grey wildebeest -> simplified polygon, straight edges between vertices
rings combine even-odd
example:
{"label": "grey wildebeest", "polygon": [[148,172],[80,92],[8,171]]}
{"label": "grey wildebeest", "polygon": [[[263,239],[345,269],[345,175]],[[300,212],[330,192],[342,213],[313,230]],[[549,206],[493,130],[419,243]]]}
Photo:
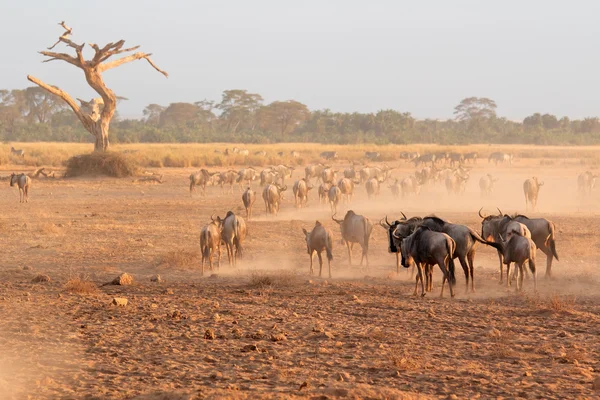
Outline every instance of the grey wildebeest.
{"label": "grey wildebeest", "polygon": [[290,156],[293,158],[298,158],[300,157],[300,153],[297,151],[290,151]]}
{"label": "grey wildebeest", "polygon": [[510,264],[514,262],[519,274],[516,286],[516,290],[518,291],[522,290],[524,270],[524,263],[528,262],[530,270],[533,276],[534,284],[534,291],[537,290],[535,256],[536,246],[531,239],[515,233],[507,240],[502,242],[503,248],[503,258],[504,262],[507,266],[507,285],[510,285],[510,280],[509,276],[510,268]]}
{"label": "grey wildebeest", "polygon": [[10,186],[12,187],[16,184],[19,189],[20,203],[28,202],[28,196],[29,190],[31,186],[31,178],[24,174],[18,174],[12,173],[10,176]]}
{"label": "grey wildebeest", "polygon": [[201,187],[202,191],[202,195],[206,195],[206,185],[211,181],[211,177],[217,173],[210,173],[205,169],[200,169],[202,170],[192,173],[189,178],[190,180],[190,197],[195,190],[197,186]]}
{"label": "grey wildebeest", "polygon": [[279,173],[273,169],[271,168],[266,168],[260,172],[260,186],[264,186],[268,184],[277,183],[279,179]]}
{"label": "grey wildebeest", "polygon": [[[555,236],[555,224],[544,218],[537,218],[531,219],[522,215],[511,216],[502,214],[500,210],[498,215],[483,215],[480,208],[478,215],[482,218],[482,237],[489,241],[495,241],[499,243],[502,241],[502,235],[506,236],[508,224],[512,221],[518,222],[526,226],[530,233],[531,237],[537,248],[543,252],[546,256],[546,277],[551,277],[551,271],[553,259],[559,260],[556,249]],[[502,274],[503,256],[499,250],[498,254],[500,261],[500,284],[502,281]]]}
{"label": "grey wildebeest", "polygon": [[424,217],[422,225],[427,227],[433,231],[442,232],[447,234],[456,242],[456,250],[451,257],[458,259],[464,272],[466,281],[466,292],[469,288],[469,276],[471,281],[471,291],[474,292],[474,259],[478,242],[495,248],[499,250],[503,249],[500,243],[487,241],[475,231],[466,225],[454,224],[443,220],[437,217]]}
{"label": "grey wildebeest", "polygon": [[366,153],[365,151],[365,158],[369,159],[369,160],[373,161],[377,160],[380,156],[380,153],[378,152],[371,152],[367,151]]}
{"label": "grey wildebeest", "polygon": [[266,157],[267,154],[266,151],[256,151],[254,154],[254,155],[262,157]]}
{"label": "grey wildebeest", "polygon": [[300,178],[302,179],[296,181],[293,186],[293,192],[295,200],[295,204],[296,208],[301,208],[306,206],[308,197],[308,194],[311,189],[313,189],[313,185],[307,182],[305,178]]}
{"label": "grey wildebeest", "polygon": [[591,194],[592,189],[594,188],[596,179],[598,176],[589,171],[586,171],[578,176],[578,190],[579,194],[583,196],[587,194]]}
{"label": "grey wildebeest", "polygon": [[321,204],[326,204],[328,201],[328,194],[330,189],[332,185],[328,183],[321,183],[318,188],[319,202]]}
{"label": "grey wildebeest", "polygon": [[396,220],[390,223],[386,215],[385,219],[385,223],[382,219],[379,223],[387,232],[388,240],[388,252],[396,254],[396,260],[397,274],[400,270],[400,248],[402,240],[411,234],[422,221],[422,218],[414,217],[409,220],[406,217],[402,212],[403,220]]}
{"label": "grey wildebeest", "polygon": [[272,168],[272,169],[278,173],[278,179],[281,185],[285,185],[285,179],[287,178],[291,178],[293,172],[295,168],[291,166],[286,166],[281,164],[277,166]]}
{"label": "grey wildebeest", "polygon": [[224,191],[224,187],[225,185],[229,185],[229,192],[233,194],[233,187],[236,182],[237,177],[238,175],[237,171],[231,170],[227,170],[229,171],[222,172],[218,175],[219,179],[219,183],[223,193]]}
{"label": "grey wildebeest", "polygon": [[252,215],[252,209],[256,199],[256,195],[254,191],[249,187],[244,192],[242,195],[242,201],[244,205],[246,212],[247,219],[250,220]]}
{"label": "grey wildebeest", "polygon": [[390,189],[392,193],[392,195],[394,199],[398,199],[400,197],[401,187],[401,186],[398,179],[395,179],[395,180],[393,184],[388,186]]}
{"label": "grey wildebeest", "polygon": [[340,202],[342,197],[342,193],[340,189],[337,185],[331,185],[327,193],[327,197],[330,204],[331,209],[331,213],[333,214],[337,213],[337,208]]}
{"label": "grey wildebeest", "polygon": [[308,182],[312,177],[317,178],[317,180],[321,180],[321,174],[323,170],[325,167],[324,165],[319,163],[320,164],[310,165],[305,167],[305,178]]}
{"label": "grey wildebeest", "polygon": [[366,182],[369,178],[377,178],[381,182],[387,179],[390,171],[393,169],[388,166],[384,165],[381,167],[366,167],[362,168],[359,172],[360,176],[360,182],[362,183]]}
{"label": "grey wildebeest", "polygon": [[418,282],[420,279],[422,289],[421,296],[425,296],[425,276],[424,267],[428,265],[432,266],[437,264],[442,272],[443,276],[442,286],[440,296],[443,297],[444,285],[448,280],[451,296],[454,297],[454,288],[455,280],[453,256],[456,245],[453,239],[445,233],[433,231],[426,227],[420,226],[410,235],[402,240],[401,247],[402,265],[407,268],[414,264],[417,268],[418,272],[414,295],[416,295]]}
{"label": "grey wildebeest", "polygon": [[329,167],[322,169],[321,176],[321,181],[324,183],[329,183],[333,184],[336,180],[337,176],[337,170],[330,167]]}
{"label": "grey wildebeest", "polygon": [[544,185],[544,182],[540,182],[537,177],[533,177],[526,180],[523,184],[523,189],[525,197],[526,205],[526,210],[529,211],[529,205],[531,204],[532,211],[535,211],[537,203],[540,188]]}
{"label": "grey wildebeest", "polygon": [[346,244],[348,250],[349,264],[352,265],[352,251],[354,243],[358,243],[362,250],[361,260],[360,264],[362,267],[363,259],[366,259],[366,266],[369,267],[368,254],[370,237],[373,229],[373,224],[368,218],[357,214],[352,210],[348,210],[343,220],[336,220],[333,214],[332,219],[340,225],[342,238],[342,242]]}
{"label": "grey wildebeest", "polygon": [[342,197],[343,198],[345,198],[347,203],[350,203],[352,199],[354,193],[355,181],[351,179],[347,178],[343,178],[338,181],[338,185],[337,185],[340,189]]}
{"label": "grey wildebeest", "polygon": [[258,173],[254,168],[248,167],[249,168],[245,168],[238,171],[238,176],[236,182],[240,184],[240,187],[244,181],[245,182],[246,182],[248,186],[250,185],[252,181],[256,180]]}
{"label": "grey wildebeest", "polygon": [[487,197],[492,195],[494,187],[494,183],[498,181],[498,179],[493,177],[490,173],[486,175],[482,176],[479,181],[479,185],[481,193],[481,197]]}
{"label": "grey wildebeest", "polygon": [[320,157],[327,160],[332,160],[337,158],[337,156],[338,156],[336,151],[325,151],[321,153],[320,152]]}
{"label": "grey wildebeest", "polygon": [[381,181],[377,178],[371,178],[366,181],[365,186],[367,194],[370,200],[373,196],[376,197],[380,194],[380,185]]}
{"label": "grey wildebeest", "polygon": [[331,230],[325,227],[317,220],[312,231],[308,232],[306,229],[302,228],[303,233],[304,233],[307,246],[307,251],[310,257],[310,274],[314,274],[313,265],[313,260],[314,254],[316,251],[319,261],[320,268],[319,273],[320,278],[322,275],[323,262],[322,257],[322,252],[325,251],[328,260],[329,278],[331,278],[331,262],[333,258],[332,249],[333,251],[333,235]]}
{"label": "grey wildebeest", "polygon": [[280,207],[280,203],[283,198],[283,191],[287,190],[287,186],[280,186],[276,184],[269,184],[264,187],[262,196],[265,204],[266,214],[273,214],[277,215]]}
{"label": "grey wildebeest", "polygon": [[402,197],[414,194],[415,195],[419,195],[420,191],[421,185],[418,179],[414,176],[410,176],[403,179],[400,183],[402,191]]}
{"label": "grey wildebeest", "polygon": [[18,150],[11,146],[11,155],[14,155],[20,157],[24,157],[25,155],[25,151],[21,149],[18,149]]}
{"label": "grey wildebeest", "polygon": [[222,221],[221,238],[225,245],[227,251],[229,264],[235,266],[238,258],[243,257],[243,247],[242,245],[246,235],[247,230],[245,221],[240,217],[235,215],[232,211],[228,211],[225,217]]}
{"label": "grey wildebeest", "polygon": [[355,179],[357,176],[357,172],[354,164],[353,166],[345,169],[344,168],[343,174],[345,178],[351,179]]}
{"label": "grey wildebeest", "polygon": [[468,162],[477,163],[478,153],[476,152],[471,152],[464,154],[464,159],[465,163]]}
{"label": "grey wildebeest", "polygon": [[430,163],[433,165],[436,161],[436,155],[434,154],[425,154],[410,160],[415,164],[415,168],[422,164]]}
{"label": "grey wildebeest", "polygon": [[459,165],[464,163],[465,160],[463,155],[459,153],[451,152],[453,153],[450,153],[448,158],[449,158],[451,166]]}
{"label": "grey wildebeest", "polygon": [[464,193],[467,182],[469,178],[468,174],[464,175],[458,174],[460,173],[456,173],[447,177],[445,181],[445,185],[449,196],[453,194],[458,195]]}
{"label": "grey wildebeest", "polygon": [[488,163],[493,162],[494,162],[496,166],[499,163],[507,163],[511,166],[514,158],[513,154],[504,153],[500,152],[492,152],[488,158]]}
{"label": "grey wildebeest", "polygon": [[218,258],[217,265],[220,266],[220,250],[222,222],[219,217],[211,216],[211,222],[208,224],[202,227],[200,234],[200,250],[202,258],[201,259],[201,273],[204,274],[204,266],[206,261],[208,260],[211,272],[213,269],[213,256],[218,253]]}

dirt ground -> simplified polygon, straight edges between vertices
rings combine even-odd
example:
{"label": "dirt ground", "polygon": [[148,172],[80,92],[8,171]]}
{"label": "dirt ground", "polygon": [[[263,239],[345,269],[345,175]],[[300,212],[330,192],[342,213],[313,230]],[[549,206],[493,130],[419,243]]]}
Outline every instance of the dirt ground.
{"label": "dirt ground", "polygon": [[[329,209],[318,205],[316,189],[311,192],[308,209],[295,210],[290,192],[278,217],[266,216],[259,192],[253,220],[249,221],[244,260],[235,269],[224,262],[219,269],[201,276],[198,255],[199,231],[214,212],[222,216],[229,210],[242,214],[240,188],[228,195],[211,186],[206,197],[188,194],[189,169],[160,169],[166,183],[132,183],[131,179],[92,178],[33,182],[29,204],[19,204],[17,190],[2,182],[0,224],[0,397],[5,400],[75,398],[97,399],[278,398],[369,398],[374,399],[483,398],[597,398],[591,384],[600,374],[600,291],[598,272],[600,191],[583,200],[576,193],[576,176],[584,170],[575,162],[559,161],[546,167],[534,159],[495,167],[482,160],[473,170],[464,196],[448,196],[443,185],[427,186],[419,197],[394,200],[385,183],[378,199],[368,202],[362,186],[350,205],[342,205],[377,222],[382,218],[433,214],[481,230],[477,210],[525,213],[522,182],[534,174],[544,181],[537,211],[528,215],[545,217],[556,223],[559,261],[554,263],[552,279],[545,279],[545,256],[538,251],[538,293],[534,293],[532,279],[525,281],[523,294],[499,284],[498,259],[495,250],[481,246],[476,257],[475,293],[466,293],[462,273],[457,275],[457,297],[439,299],[440,271],[434,271],[435,287],[425,298],[413,297],[414,281],[406,269],[396,273],[395,257],[388,253],[384,229],[375,226],[371,243],[369,268],[349,264],[337,225],[331,221]],[[332,280],[309,275],[309,261],[301,228],[311,229],[317,219],[333,230],[335,238]],[[478,179],[489,171],[500,178],[492,199],[480,199]],[[99,286],[123,272],[131,274],[136,281],[130,286]],[[92,281],[94,286],[80,293],[69,290],[68,282]],[[402,163],[391,175],[403,178],[415,169]],[[125,308],[110,304],[114,296],[128,299]],[[51,282],[31,282],[39,274],[49,275]],[[164,282],[150,281],[158,273]],[[361,258],[355,247],[353,262]],[[296,170],[289,187],[302,171]]]}

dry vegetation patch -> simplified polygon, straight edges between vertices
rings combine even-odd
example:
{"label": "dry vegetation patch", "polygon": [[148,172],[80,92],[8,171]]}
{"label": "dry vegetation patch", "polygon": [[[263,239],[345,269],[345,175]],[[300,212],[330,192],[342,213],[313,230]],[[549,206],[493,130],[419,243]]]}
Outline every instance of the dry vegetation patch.
{"label": "dry vegetation patch", "polygon": [[65,285],[65,290],[71,293],[82,294],[93,294],[98,292],[98,288],[96,284],[84,278],[79,277],[69,279]]}
{"label": "dry vegetation patch", "polygon": [[67,161],[65,177],[90,176],[94,176],[103,175],[117,178],[134,176],[138,174],[138,166],[136,161],[132,158],[123,154],[114,152],[109,152],[103,153],[96,152],[72,157]]}
{"label": "dry vegetation patch", "polygon": [[182,268],[194,267],[198,265],[200,258],[200,253],[197,251],[192,251],[184,249],[178,249],[180,250],[170,251],[165,253],[158,257],[157,263],[159,267]]}

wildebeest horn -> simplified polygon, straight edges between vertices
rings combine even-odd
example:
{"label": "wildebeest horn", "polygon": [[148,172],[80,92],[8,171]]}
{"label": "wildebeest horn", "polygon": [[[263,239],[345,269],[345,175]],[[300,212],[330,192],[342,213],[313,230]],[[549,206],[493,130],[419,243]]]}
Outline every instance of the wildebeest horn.
{"label": "wildebeest horn", "polygon": [[497,207],[498,212],[499,210],[499,214],[501,217],[504,213]]}
{"label": "wildebeest horn", "polygon": [[214,214],[212,214],[211,217],[211,221],[215,221]]}
{"label": "wildebeest horn", "polygon": [[331,218],[332,218],[332,220],[338,223],[338,224],[343,222],[343,220],[337,220],[334,218],[337,213],[334,213]]}
{"label": "wildebeest horn", "polygon": [[391,226],[391,225],[388,220],[387,215],[385,217],[385,222],[387,223],[388,227]]}
{"label": "wildebeest horn", "polygon": [[478,212],[478,213],[480,217],[480,218],[484,219],[487,217],[483,215],[482,214],[481,212],[483,208],[482,206],[479,211]]}
{"label": "wildebeest horn", "polygon": [[402,215],[405,221],[406,219],[407,221],[407,218],[405,214],[401,211],[400,212]]}
{"label": "wildebeest horn", "polygon": [[401,237],[397,235],[395,229],[392,233],[392,236],[397,239],[402,239]]}

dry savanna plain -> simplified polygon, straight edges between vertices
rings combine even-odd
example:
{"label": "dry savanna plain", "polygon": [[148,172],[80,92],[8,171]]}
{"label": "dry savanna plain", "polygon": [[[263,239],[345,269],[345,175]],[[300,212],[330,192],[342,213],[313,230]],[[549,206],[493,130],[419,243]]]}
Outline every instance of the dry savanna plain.
{"label": "dry savanna plain", "polygon": [[[266,215],[257,181],[252,185],[258,194],[241,261],[233,268],[225,260],[215,271],[200,272],[199,231],[213,213],[223,217],[229,209],[244,216],[239,186],[231,194],[209,186],[205,195],[189,193],[189,174],[207,164],[210,171],[283,162],[297,166],[288,187],[330,146],[312,145],[250,146],[250,160],[214,152],[232,145],[136,145],[115,147],[143,160],[143,169],[162,175],[162,183],[126,178],[93,177],[33,179],[29,203],[20,204],[18,190],[3,179],[0,191],[0,399],[200,399],[301,398],[322,399],[537,398],[541,399],[598,398],[593,383],[600,374],[600,189],[582,197],[577,192],[577,175],[587,170],[596,171],[600,149],[514,146],[461,146],[458,151],[479,151],[480,159],[472,168],[464,195],[448,195],[443,184],[424,185],[419,196],[394,199],[385,181],[378,197],[368,201],[364,186],[359,184],[351,204],[341,203],[339,215],[350,209],[376,222],[385,217],[434,215],[481,230],[480,207],[486,212],[526,213],[522,182],[533,175],[543,181],[537,210],[526,215],[547,218],[555,223],[558,260],[553,263],[553,279],[545,279],[545,256],[538,251],[538,290],[534,293],[532,277],[525,279],[523,292],[500,284],[497,251],[480,244],[475,259],[475,293],[465,292],[465,277],[457,266],[456,297],[439,298],[441,272],[434,269],[434,289],[424,297],[413,297],[414,281],[407,269],[396,272],[395,256],[389,253],[385,230],[379,226],[374,227],[369,251],[370,267],[356,265],[361,256],[359,246],[354,247],[353,266],[340,242],[340,229],[331,219],[330,207],[319,205],[316,188],[310,192],[307,209],[295,209],[291,190],[287,190],[278,216]],[[12,144],[27,151],[23,159],[10,155],[9,146],[0,146],[0,177],[15,172],[31,172],[41,165],[60,170],[61,158],[91,150],[91,145]],[[333,164],[341,169],[360,161],[365,150],[380,151],[391,172],[392,180],[413,174],[416,167],[397,157],[401,150],[434,151],[433,146],[331,146],[340,156]],[[334,233],[332,278],[309,274],[309,260],[302,228],[310,230],[318,219]],[[493,197],[480,197],[478,179],[489,172],[498,178]],[[486,155],[495,150],[515,153],[514,165],[488,163]],[[125,271],[135,279],[131,285],[104,285]],[[293,148],[302,153],[297,160],[286,157]],[[126,306],[112,305],[114,298],[127,298]],[[258,150],[267,150],[266,160],[254,155]],[[161,282],[150,280],[160,274]]]}

